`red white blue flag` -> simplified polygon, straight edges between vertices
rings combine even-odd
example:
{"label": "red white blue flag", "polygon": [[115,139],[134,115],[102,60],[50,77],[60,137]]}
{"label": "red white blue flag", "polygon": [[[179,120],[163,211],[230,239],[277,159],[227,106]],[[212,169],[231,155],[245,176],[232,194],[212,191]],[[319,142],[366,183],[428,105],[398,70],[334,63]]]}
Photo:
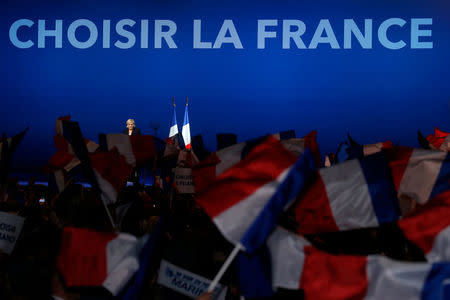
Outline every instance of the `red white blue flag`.
{"label": "red white blue flag", "polygon": [[178,128],[176,114],[175,103],[173,103],[173,111],[172,118],[169,131],[169,135],[168,137],[170,138],[178,134]]}
{"label": "red white blue flag", "polygon": [[383,256],[373,255],[368,256],[334,255],[319,250],[310,245],[304,238],[283,229],[278,228],[268,237],[267,244],[270,252],[271,260],[272,286],[290,289],[303,289],[305,300],[314,299],[340,300],[351,299],[355,300],[402,299],[424,299],[428,300],[441,299],[449,299],[450,263],[446,262],[432,264],[428,263],[416,263],[396,261]]}
{"label": "red white blue flag", "polygon": [[295,208],[296,219],[299,224],[298,231],[302,234],[307,234],[338,231],[369,227],[377,227],[381,224],[396,221],[400,216],[400,209],[387,158],[382,151],[376,154],[358,159],[353,159],[329,167],[320,169],[314,183],[298,201]]}
{"label": "red white blue flag", "polygon": [[415,149],[407,147],[397,147],[385,150],[386,154],[387,153],[392,174],[397,191],[399,197],[408,197],[420,204],[424,204],[430,199],[445,191],[450,190],[450,153],[442,151],[419,149]]}
{"label": "red white blue flag", "polygon": [[185,148],[189,150],[191,149],[191,141],[190,126],[188,112],[188,102],[186,101],[185,111],[184,116],[182,130],[182,135],[184,142]]}
{"label": "red white blue flag", "polygon": [[71,228],[69,227],[64,229],[62,237],[61,249],[57,262],[58,268],[64,278],[67,287],[103,286],[114,295],[117,295],[139,268],[139,256],[141,248],[145,244],[146,238],[138,239],[130,234],[120,233],[99,232],[81,228]]}
{"label": "red white blue flag", "polygon": [[242,160],[221,174],[214,182],[197,194],[197,202],[202,206],[224,236],[232,243],[242,245],[246,251],[251,252],[261,245],[276,225],[280,215],[290,204],[301,191],[313,175],[316,168],[313,154],[310,149],[306,149],[302,155],[298,158],[283,146],[281,142],[272,136],[268,136],[265,140],[252,149],[250,153]]}

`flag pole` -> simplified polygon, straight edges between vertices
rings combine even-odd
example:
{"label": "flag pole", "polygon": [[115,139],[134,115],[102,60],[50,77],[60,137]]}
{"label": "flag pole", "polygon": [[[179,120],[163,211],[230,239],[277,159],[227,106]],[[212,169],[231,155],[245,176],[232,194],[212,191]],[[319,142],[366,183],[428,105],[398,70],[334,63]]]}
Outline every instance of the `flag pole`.
{"label": "flag pole", "polygon": [[234,248],[231,253],[226,260],[217,274],[209,286],[207,292],[212,292],[215,288],[225,272],[228,268],[235,257],[238,253],[243,247],[239,242]]}
{"label": "flag pole", "polygon": [[[172,181],[170,179],[170,183],[169,198],[169,209],[172,210],[173,208],[173,203],[174,193]],[[173,107],[175,110],[176,105],[175,102],[175,98],[173,95]],[[173,170],[170,171],[173,172]],[[172,173],[171,174],[172,176]]]}
{"label": "flag pole", "polygon": [[[104,206],[107,213],[109,219],[114,230],[117,230],[116,225],[108,208],[103,198],[102,197],[102,202]],[[100,196],[101,198],[101,195]]]}
{"label": "flag pole", "polygon": [[[185,108],[187,111],[188,103],[188,97],[186,97],[186,101]],[[186,149],[186,145],[185,144],[185,149],[189,152],[191,152],[191,149]],[[189,138],[190,136],[190,130],[189,132]],[[184,123],[183,126],[184,128]],[[184,140],[184,137],[183,138]]]}

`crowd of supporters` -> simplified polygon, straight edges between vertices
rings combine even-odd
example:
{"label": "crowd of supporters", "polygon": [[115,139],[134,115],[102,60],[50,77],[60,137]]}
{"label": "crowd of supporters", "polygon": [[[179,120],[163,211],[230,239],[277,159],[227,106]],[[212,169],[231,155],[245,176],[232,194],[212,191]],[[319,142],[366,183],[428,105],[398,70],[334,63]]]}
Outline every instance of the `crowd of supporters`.
{"label": "crowd of supporters", "polygon": [[[116,230],[129,233],[139,237],[153,232],[161,216],[167,216],[167,220],[163,242],[158,245],[160,256],[176,265],[208,278],[213,278],[232,248],[217,230],[211,221],[190,195],[175,195],[171,200],[168,193],[155,186],[144,187],[140,185],[124,187],[115,206],[110,208],[111,212],[124,203],[132,203],[116,229],[112,228],[101,202],[91,190],[80,184],[71,184],[60,194],[52,197],[48,187],[34,184],[23,186],[10,182],[10,191],[5,201],[1,203],[0,210],[25,217],[25,224],[12,255],[0,255],[0,291],[1,299],[49,299],[53,295],[66,299],[108,299],[113,298],[106,290],[98,287],[84,288],[64,288],[64,280],[56,267],[56,261],[59,251],[62,229],[67,226],[85,228],[100,231],[109,231]],[[334,254],[354,254],[358,255],[379,254],[406,261],[425,261],[423,254],[417,247],[407,241],[395,225],[387,225],[379,228],[348,231],[306,236],[318,248]],[[141,299],[189,299],[157,284],[158,269],[154,268],[148,272],[141,294]],[[239,299],[239,287],[234,268],[230,268],[222,282],[229,287],[227,299]],[[268,299],[301,299],[301,291],[282,290]],[[281,223],[285,228],[296,229],[295,220],[288,213],[282,217]],[[46,202],[38,201],[45,198]]]}
{"label": "crowd of supporters", "polygon": [[[138,299],[190,299],[157,283],[159,262],[164,259],[179,267],[212,280],[234,247],[220,233],[210,218],[196,202],[194,194],[180,194],[172,187],[164,187],[159,184],[144,186],[137,179],[133,184],[122,188],[115,203],[108,205],[106,209],[98,193],[93,189],[82,184],[71,183],[60,193],[56,193],[47,186],[36,184],[32,180],[25,185],[19,185],[16,179],[8,177],[7,190],[2,191],[1,211],[24,217],[25,222],[12,254],[0,253],[0,299],[118,299],[122,296],[112,296],[104,287],[68,287],[57,265],[57,260],[60,253],[63,229],[69,227],[84,228],[101,232],[125,232],[137,237],[155,234],[157,226],[163,226],[162,235],[158,242],[146,271]],[[331,254],[364,255],[378,254],[402,261],[426,261],[424,252],[406,238],[396,223],[387,223],[375,228],[367,228],[335,232],[305,235],[307,239],[317,248]],[[242,280],[239,279],[239,267],[236,262],[225,274],[220,283],[227,287],[226,299],[241,299]],[[303,299],[303,293],[301,289],[296,290],[278,289],[274,294],[260,299]],[[299,226],[291,209],[282,214],[279,224],[295,233]],[[206,294],[197,299],[211,299],[210,295]],[[111,223],[108,211],[115,223]]]}
{"label": "crowd of supporters", "polygon": [[[144,187],[139,185],[124,187],[115,206],[108,207],[113,214],[116,208],[127,202],[130,205],[117,227],[113,229],[102,203],[91,190],[80,184],[70,184],[60,195],[53,195],[47,186],[34,184],[20,185],[10,182],[8,195],[0,205],[0,210],[25,217],[25,221],[22,232],[11,255],[4,254],[0,255],[0,299],[50,299],[51,295],[59,296],[63,299],[107,299],[112,298],[105,289],[97,287],[87,288],[64,288],[64,279],[57,270],[56,261],[60,248],[62,229],[66,227],[86,228],[98,231],[115,231],[126,232],[138,237],[152,233],[162,214],[167,218],[164,237],[158,246],[160,255],[173,263],[209,278],[215,275],[230,247],[216,230],[208,218],[189,196],[177,195],[170,203],[168,194],[155,186]],[[184,299],[182,295],[177,295],[167,289],[160,287],[156,282],[157,268],[149,271],[142,293],[142,299]],[[233,285],[232,274],[225,278]]]}

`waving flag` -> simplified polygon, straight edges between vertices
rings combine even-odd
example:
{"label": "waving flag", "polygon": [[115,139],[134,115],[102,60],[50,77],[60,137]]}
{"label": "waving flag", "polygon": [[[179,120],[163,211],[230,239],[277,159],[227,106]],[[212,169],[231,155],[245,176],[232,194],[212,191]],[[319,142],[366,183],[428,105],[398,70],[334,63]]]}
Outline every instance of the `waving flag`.
{"label": "waving flag", "polygon": [[133,278],[121,292],[119,298],[122,300],[136,300],[140,299],[141,292],[142,288],[145,284],[145,280],[148,275],[149,274],[158,268],[159,262],[163,253],[163,247],[159,246],[163,243],[165,230],[167,226],[166,216],[162,215],[159,220],[157,226],[143,246],[139,258],[139,268]]}
{"label": "waving flag", "polygon": [[416,209],[413,214],[404,219],[398,221],[398,225],[408,239],[419,247],[424,253],[429,262],[436,262],[445,261],[450,262],[450,191],[446,191],[432,199],[424,205]]}
{"label": "waving flag", "polygon": [[448,152],[450,151],[450,133],[446,132],[443,131],[436,127],[435,126],[434,133],[435,134],[431,134],[426,137],[426,139],[431,147],[431,148],[436,149],[443,151]]}
{"label": "waving flag", "polygon": [[162,142],[149,135],[131,136],[120,134],[101,134],[100,138],[102,149],[107,151],[99,151],[89,156],[90,162],[95,175],[95,179],[101,192],[101,198],[107,204],[113,204],[117,199],[118,194],[125,184],[132,173],[135,167],[147,162],[156,157],[157,153],[162,150],[163,146]]}
{"label": "waving flag", "polygon": [[99,140],[101,145],[104,150],[109,151],[116,147],[119,153],[119,154],[124,156],[127,162],[130,166],[135,167],[149,161],[155,157],[158,151],[162,150],[164,146],[162,142],[150,135],[130,135],[132,136],[121,134],[99,134]]}
{"label": "waving flag", "polygon": [[434,264],[399,262],[380,256],[366,256],[334,255],[323,252],[311,246],[306,240],[301,237],[282,229],[276,229],[268,239],[267,243],[271,254],[272,283],[274,287],[280,287],[290,289],[303,289],[306,300],[313,299],[341,300],[350,299],[364,299],[368,300],[383,299],[428,299],[449,299],[448,282],[450,278],[450,263],[438,263]]}
{"label": "waving flag", "polygon": [[[200,192],[211,183],[219,176],[242,160],[258,145],[268,137],[265,136],[227,147],[213,153],[194,167],[193,172],[196,192]],[[318,167],[320,164],[320,156],[318,146],[316,140],[316,132],[314,131],[309,133],[303,138],[291,138],[292,134],[287,135],[282,133],[272,135],[273,138],[280,141],[285,148],[297,157],[303,153],[305,148],[309,148],[313,154]],[[283,139],[287,137],[289,139]]]}
{"label": "waving flag", "polygon": [[249,253],[255,249],[264,242],[265,238],[275,226],[279,216],[303,188],[314,173],[315,169],[314,157],[308,148],[299,159],[289,151],[272,135],[259,144],[241,161],[217,177],[216,181],[197,194],[197,202],[202,206],[221,232],[230,242],[242,245]]}
{"label": "waving flag", "polygon": [[376,227],[381,224],[397,220],[400,216],[400,211],[395,189],[386,156],[381,152],[376,154],[358,159],[350,160],[327,168],[323,168],[318,171],[318,176],[314,183],[297,202],[295,209],[296,220],[299,224],[298,230],[302,234],[329,232],[368,227]]}
{"label": "waving flag", "polygon": [[29,128],[26,128],[25,130],[18,134],[10,138],[6,138],[6,136],[4,133],[0,143],[0,184],[6,183],[11,164],[12,157],[18,146],[22,140]]}
{"label": "waving flag", "polygon": [[182,137],[180,133],[178,133],[173,136],[165,139],[165,147],[164,152],[163,154],[164,158],[171,159],[176,159],[181,149],[184,149],[184,142]]}
{"label": "waving flag", "polygon": [[107,152],[101,151],[90,155],[90,164],[95,176],[95,183],[99,188],[102,201],[106,204],[112,204],[116,202],[119,191],[123,188],[134,169],[134,167],[127,162],[126,157],[120,154],[117,150],[117,148],[114,148]]}
{"label": "waving flag", "polygon": [[101,196],[105,203],[111,204],[115,202],[118,194],[124,185],[136,166],[139,166],[155,158],[157,154],[163,149],[164,145],[160,140],[150,135],[140,135],[130,136],[122,134],[99,134],[101,148],[106,151],[100,151],[90,155],[91,164],[95,174],[98,185],[101,191]]}
{"label": "waving flag", "polygon": [[140,135],[130,136],[122,134],[100,134],[99,138],[102,150],[105,150],[90,155],[90,161],[95,174],[96,180],[101,191],[101,196],[103,201],[108,204],[114,203],[117,199],[118,194],[133,171],[135,167],[147,162],[156,157],[157,153],[162,150],[164,146],[162,142],[150,135]]}
{"label": "waving flag", "polygon": [[191,149],[191,143],[190,126],[188,112],[188,99],[186,99],[186,103],[184,117],[182,129],[182,135],[184,142],[185,148],[189,150]]}
{"label": "waving flag", "polygon": [[272,287],[272,273],[270,261],[270,253],[267,247],[264,245],[251,254],[240,251],[235,260],[235,265],[237,272],[237,277],[239,284],[239,289],[241,296],[248,298],[263,298],[272,296],[275,292],[276,288]]}
{"label": "waving flag", "polygon": [[403,195],[413,199],[420,204],[424,204],[430,199],[443,192],[450,189],[450,153],[446,152],[431,150],[419,149],[415,149],[407,147],[397,147],[386,151],[388,158],[394,181],[399,197]]}
{"label": "waving flag", "polygon": [[3,137],[1,141],[0,142],[0,160],[9,159],[10,159],[12,155],[16,150],[18,146],[22,140],[28,130],[28,128],[25,129],[25,130],[14,136],[10,138]]}
{"label": "waving flag", "polygon": [[[79,165],[87,179],[92,183],[94,190],[98,190],[98,185],[94,171],[91,166],[90,155],[98,149],[98,145],[94,143],[91,143],[86,139],[83,136],[80,128],[78,122],[69,121],[70,117],[63,117],[58,119],[56,125],[56,133],[59,141],[62,141],[62,146],[58,145],[55,138],[55,143],[58,149],[75,156],[73,157],[80,163],[73,163],[73,167]],[[63,149],[64,146],[66,150]]]}
{"label": "waving flag", "polygon": [[[81,166],[81,162],[75,153],[71,141],[73,140],[72,131],[67,125],[64,125],[65,122],[70,122],[70,116],[63,116],[65,117],[60,117],[56,120],[54,142],[57,150],[55,154],[52,155],[45,169],[49,174],[49,180],[58,193],[62,192],[71,180],[74,175],[77,171],[76,168]],[[89,153],[93,153],[98,150],[99,145],[89,139],[83,138],[86,148]]]}
{"label": "waving flag", "polygon": [[178,128],[176,116],[175,101],[173,97],[173,109],[172,120],[170,126],[169,135],[168,137],[170,138],[178,134]]}
{"label": "waving flag", "polygon": [[[116,201],[118,193],[123,186],[133,170],[134,165],[139,159],[140,155],[132,156],[140,151],[134,151],[131,145],[129,136],[123,135],[119,136],[126,138],[129,143],[119,144],[123,141],[119,138],[114,139],[115,135],[111,136],[111,144],[116,143],[110,151],[96,151],[93,154],[89,149],[88,145],[83,137],[80,129],[78,123],[67,120],[58,120],[56,130],[58,137],[62,134],[69,150],[65,153],[71,155],[71,152],[78,161],[83,173],[93,186],[93,189],[98,192],[105,204],[110,204]],[[108,138],[103,136],[103,150],[108,147],[107,142]],[[144,155],[154,155],[154,151],[149,154],[145,153]],[[126,158],[135,160],[129,163]],[[136,136],[139,142],[142,136]],[[134,143],[138,145],[136,149],[140,148],[140,143]],[[119,153],[118,147],[121,149],[122,153]],[[145,147],[144,151],[150,150]],[[61,179],[58,182],[63,183]],[[127,152],[129,149],[132,153]]]}
{"label": "waving flag", "polygon": [[139,254],[142,247],[145,242],[145,238],[140,240],[129,234],[119,233],[98,232],[86,229],[78,228],[65,228],[62,237],[62,241],[60,253],[58,257],[57,264],[58,268],[65,280],[66,286],[71,287],[102,286],[109,290],[113,295],[117,295],[133,275],[139,268]]}
{"label": "waving flag", "polygon": [[[62,151],[69,154],[75,155],[75,153],[71,143],[73,139],[73,133],[68,125],[70,121],[71,117],[69,116],[60,117],[56,120],[54,142],[56,147],[58,151]],[[99,145],[89,139],[83,138],[87,149],[89,153],[93,153],[98,149]]]}

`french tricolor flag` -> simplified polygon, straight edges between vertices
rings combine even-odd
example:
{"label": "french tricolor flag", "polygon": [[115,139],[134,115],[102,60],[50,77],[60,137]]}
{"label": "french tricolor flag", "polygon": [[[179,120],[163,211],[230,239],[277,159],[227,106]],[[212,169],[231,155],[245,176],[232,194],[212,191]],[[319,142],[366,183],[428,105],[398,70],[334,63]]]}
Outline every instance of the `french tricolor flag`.
{"label": "french tricolor flag", "polygon": [[124,156],[128,164],[134,167],[146,162],[154,158],[159,150],[162,150],[163,144],[159,145],[153,136],[149,135],[130,135],[132,136],[121,134],[99,134],[99,140],[101,145],[103,149],[109,151],[116,148],[120,154]]}
{"label": "french tricolor flag", "polygon": [[53,154],[49,160],[48,164],[49,168],[53,169],[57,169],[64,170],[68,172],[77,166],[81,163],[80,161],[75,155],[68,152],[67,151],[57,150],[57,152]]}
{"label": "french tricolor flag", "polygon": [[175,102],[173,104],[173,113],[171,122],[170,126],[169,135],[168,137],[170,138],[178,134],[178,128],[176,115]]}
{"label": "french tricolor flag", "polygon": [[51,158],[47,167],[53,172],[55,182],[59,192],[60,192],[64,189],[72,174],[75,167],[80,166],[85,176],[96,186],[95,177],[94,173],[91,168],[89,155],[95,154],[99,146],[95,143],[83,137],[81,131],[77,122],[70,121],[70,116],[58,118],[56,122],[54,141],[57,151]]}
{"label": "french tricolor flag", "polygon": [[413,213],[402,220],[398,221],[398,225],[401,229],[407,238],[421,249],[429,262],[434,262],[445,261],[450,262],[450,190],[440,194],[432,199],[424,205],[416,209]]}
{"label": "french tricolor flag", "polygon": [[[66,132],[64,136],[56,135],[54,137],[54,144],[58,151],[64,151],[71,154],[74,154],[74,151],[69,141],[71,133],[66,129],[65,133]],[[96,151],[99,146],[98,144],[88,139],[84,138],[84,141],[86,145],[88,152],[92,153]],[[66,121],[69,122],[71,121]]]}
{"label": "french tricolor flag", "polygon": [[408,197],[420,204],[424,204],[430,199],[447,190],[450,190],[450,153],[442,151],[419,149],[415,149],[407,147],[396,147],[396,148],[385,150],[388,156],[393,178],[399,197]]}
{"label": "french tricolor flag", "polygon": [[107,152],[101,151],[90,155],[90,162],[95,178],[95,180],[101,192],[101,197],[105,204],[112,204],[116,202],[118,194],[125,184],[127,180],[134,170],[134,167],[128,163],[125,156],[120,154],[116,148],[114,148]]}
{"label": "french tricolor flag", "polygon": [[106,151],[100,151],[90,155],[90,161],[99,187],[101,191],[102,200],[109,205],[116,202],[118,194],[133,171],[135,167],[151,160],[157,155],[157,152],[162,150],[163,144],[150,135],[138,135],[132,136],[121,134],[100,134],[99,137],[101,148]]}
{"label": "french tricolor flag", "polygon": [[322,233],[368,227],[377,227],[381,224],[398,220],[400,216],[400,211],[395,189],[387,159],[383,151],[363,158],[350,160],[327,168],[321,168],[313,185],[299,199],[295,209],[296,220],[299,224],[298,231],[302,234]]}
{"label": "french tricolor flag", "polygon": [[114,295],[118,294],[128,281],[139,268],[139,257],[140,251],[145,242],[145,238],[139,239],[129,234],[121,233],[98,232],[87,229],[66,227],[63,231],[61,249],[57,261],[58,269],[63,276],[67,287],[103,286]]}
{"label": "french tricolor flag", "polygon": [[220,231],[230,242],[241,245],[246,251],[251,252],[263,243],[266,237],[275,226],[279,216],[289,205],[303,188],[313,175],[316,168],[312,152],[308,149],[298,158],[283,146],[280,141],[270,135],[259,144],[241,161],[221,174],[214,182],[197,194],[197,201],[212,219]]}
{"label": "french tricolor flag", "polygon": [[[56,120],[55,129],[54,144],[58,151],[64,151],[70,154],[75,154],[71,144],[72,136],[72,130],[66,126],[70,123],[65,122],[70,122],[71,116],[63,116],[65,117],[60,117]],[[93,153],[98,149],[99,145],[92,141],[88,139],[84,138],[84,141],[86,145],[88,152]]]}
{"label": "french tricolor flag", "polygon": [[184,116],[182,130],[182,135],[184,142],[185,148],[189,150],[191,149],[191,141],[190,126],[188,112],[188,100],[186,100],[186,103]]}
{"label": "french tricolor flag", "polygon": [[[196,192],[201,192],[204,188],[208,186],[219,176],[229,169],[237,164],[247,156],[252,150],[256,146],[268,137],[263,137],[251,140],[230,146],[213,153],[210,156],[203,160],[193,168],[194,181]],[[310,149],[314,155],[317,166],[320,165],[320,156],[318,146],[316,139],[317,131],[312,131],[303,138],[291,138],[292,135],[285,136],[279,133],[272,135],[272,138],[279,140],[286,150],[298,157],[304,152],[306,148]]]}
{"label": "french tricolor flag", "polygon": [[[50,158],[49,163],[49,167],[52,169],[62,169],[67,172],[69,172],[75,167],[81,164],[80,159],[76,155],[72,145],[71,144],[73,131],[67,127],[70,121],[71,116],[66,116],[64,117],[60,117],[56,120],[54,142],[57,152]],[[84,142],[89,153],[93,153],[98,150],[99,145],[89,139],[83,138]]]}
{"label": "french tricolor flag", "polygon": [[267,243],[271,256],[272,286],[290,289],[304,289],[304,299],[309,300],[328,299],[326,300],[364,299],[368,300],[389,299],[395,300],[402,299],[450,299],[450,263],[438,263],[434,264],[422,263],[399,262],[382,256],[365,256],[333,255],[319,250],[310,245],[304,238],[283,229],[277,228],[268,238]]}

